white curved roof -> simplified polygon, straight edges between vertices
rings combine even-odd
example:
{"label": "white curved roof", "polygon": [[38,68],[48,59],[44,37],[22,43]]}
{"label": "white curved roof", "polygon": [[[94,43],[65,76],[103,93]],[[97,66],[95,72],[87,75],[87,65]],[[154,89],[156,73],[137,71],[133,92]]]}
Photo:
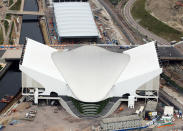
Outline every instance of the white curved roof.
{"label": "white curved roof", "polygon": [[130,60],[130,56],[125,54],[111,52],[99,47],[95,46],[91,46],[87,45],[89,46],[83,46],[74,50],[69,51],[65,52],[59,51],[52,54],[52,57],[53,61],[66,81],[76,97],[81,100],[86,101],[90,100],[91,101],[95,101],[103,99],[109,91],[119,77],[121,72],[125,69]]}
{"label": "white curved roof", "polygon": [[54,10],[55,16],[58,32],[61,37],[98,37],[99,35],[95,22],[93,18],[92,12],[90,6],[88,2],[57,2],[55,3],[54,4]]}
{"label": "white curved roof", "polygon": [[162,71],[159,65],[158,59],[155,47],[154,42],[149,43],[126,51],[122,53],[111,52],[107,50],[100,47],[90,45],[86,46],[79,47],[75,49],[68,51],[60,51],[47,46],[35,41],[28,39],[27,44],[25,51],[23,62],[20,68],[24,73],[32,78],[37,81],[45,87],[47,92],[60,89],[59,95],[65,95],[70,96],[85,102],[97,102],[105,99],[109,97],[122,96],[120,95],[126,92],[135,92],[135,89],[141,86],[148,81],[158,76]]}

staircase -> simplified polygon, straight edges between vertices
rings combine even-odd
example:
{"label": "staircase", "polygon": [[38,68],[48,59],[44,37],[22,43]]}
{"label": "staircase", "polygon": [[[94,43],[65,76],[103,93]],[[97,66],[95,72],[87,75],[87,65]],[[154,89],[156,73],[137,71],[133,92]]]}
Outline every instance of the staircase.
{"label": "staircase", "polygon": [[81,107],[80,108],[80,112],[76,107],[72,100],[73,99],[71,99],[64,97],[63,99],[67,104],[71,111],[77,116],[81,118],[96,118],[101,117],[106,115],[113,106],[118,99],[113,100],[115,99],[113,99],[109,100],[102,110],[101,111],[102,106],[101,108],[101,103],[87,103],[79,102],[77,106]]}

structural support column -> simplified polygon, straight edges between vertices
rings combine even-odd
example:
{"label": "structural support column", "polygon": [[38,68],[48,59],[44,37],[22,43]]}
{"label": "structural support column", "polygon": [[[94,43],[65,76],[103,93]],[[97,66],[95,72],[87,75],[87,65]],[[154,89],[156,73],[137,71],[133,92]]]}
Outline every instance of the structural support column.
{"label": "structural support column", "polygon": [[38,104],[38,88],[35,88],[34,97],[34,103],[37,104]]}
{"label": "structural support column", "polygon": [[128,107],[130,108],[134,108],[135,98],[134,96],[129,96],[128,99]]}

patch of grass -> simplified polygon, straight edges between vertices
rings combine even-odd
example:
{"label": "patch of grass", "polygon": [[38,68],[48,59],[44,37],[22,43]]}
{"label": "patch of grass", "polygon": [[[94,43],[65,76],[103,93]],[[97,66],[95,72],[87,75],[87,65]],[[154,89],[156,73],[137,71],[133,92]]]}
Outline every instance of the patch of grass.
{"label": "patch of grass", "polygon": [[145,5],[146,0],[137,0],[134,4],[134,5],[131,12],[133,17],[135,18],[133,19],[139,20],[139,24],[141,25],[150,31],[159,36],[169,41],[175,40],[179,41],[181,39],[179,38],[183,36],[183,33],[179,31],[174,29],[175,28],[170,27],[164,23],[160,21],[154,17],[147,11],[146,12]]}
{"label": "patch of grass", "polygon": [[13,4],[13,0],[9,0],[9,7]]}
{"label": "patch of grass", "polygon": [[15,44],[13,43],[13,39],[10,39],[9,42],[10,46],[11,45]]}
{"label": "patch of grass", "polygon": [[0,70],[3,68],[1,64],[0,66]]}
{"label": "patch of grass", "polygon": [[117,5],[119,1],[120,2],[122,0],[110,0],[110,1],[113,5]]}
{"label": "patch of grass", "polygon": [[71,98],[72,101],[74,105],[78,110],[80,113],[84,113],[83,112],[81,105],[79,101],[73,98]]}
{"label": "patch of grass", "polygon": [[8,20],[7,22],[5,19],[4,24],[6,34],[7,33],[9,26]]}
{"label": "patch of grass", "polygon": [[9,38],[9,44],[12,45],[13,45],[12,33],[13,31],[14,26],[14,22],[13,21],[11,28]]}
{"label": "patch of grass", "polygon": [[0,26],[0,45],[3,44],[4,39],[3,38],[3,32]]}
{"label": "patch of grass", "polygon": [[100,106],[97,111],[98,115],[101,111],[102,113],[102,111],[108,103],[109,101],[109,99],[105,99],[107,100],[102,101],[98,104],[100,104]]}
{"label": "patch of grass", "polygon": [[17,0],[17,2],[9,9],[12,10],[20,10],[21,2],[21,0]]}
{"label": "patch of grass", "polygon": [[11,19],[11,14],[6,14],[5,20],[6,19]]}

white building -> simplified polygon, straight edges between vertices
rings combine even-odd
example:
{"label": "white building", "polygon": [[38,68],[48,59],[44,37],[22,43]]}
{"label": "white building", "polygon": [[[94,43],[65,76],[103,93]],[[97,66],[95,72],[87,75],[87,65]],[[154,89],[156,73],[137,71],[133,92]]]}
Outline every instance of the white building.
{"label": "white building", "polygon": [[164,114],[162,115],[167,116],[171,116],[171,118],[174,114],[174,107],[170,106],[165,106],[164,109]]}
{"label": "white building", "polygon": [[[140,98],[153,98],[158,99],[159,81],[159,76],[162,72],[162,68],[160,67],[154,42],[151,42],[120,53],[113,52],[97,46],[91,45],[86,45],[70,50],[58,50],[29,39],[28,38],[24,53],[23,60],[20,66],[20,70],[22,71],[22,95],[31,96],[34,98],[34,102],[37,103],[39,99],[58,99],[66,110],[73,115],[77,116],[69,104],[75,103],[79,104],[78,110],[82,108],[84,115],[93,115],[99,113],[101,102],[106,105],[107,111],[101,116],[106,116],[112,113],[117,108],[121,101],[128,101],[128,106],[133,109],[134,103]],[[91,105],[90,109],[86,108]],[[97,107],[97,110],[93,110]],[[73,98],[69,101],[68,99]]]}

